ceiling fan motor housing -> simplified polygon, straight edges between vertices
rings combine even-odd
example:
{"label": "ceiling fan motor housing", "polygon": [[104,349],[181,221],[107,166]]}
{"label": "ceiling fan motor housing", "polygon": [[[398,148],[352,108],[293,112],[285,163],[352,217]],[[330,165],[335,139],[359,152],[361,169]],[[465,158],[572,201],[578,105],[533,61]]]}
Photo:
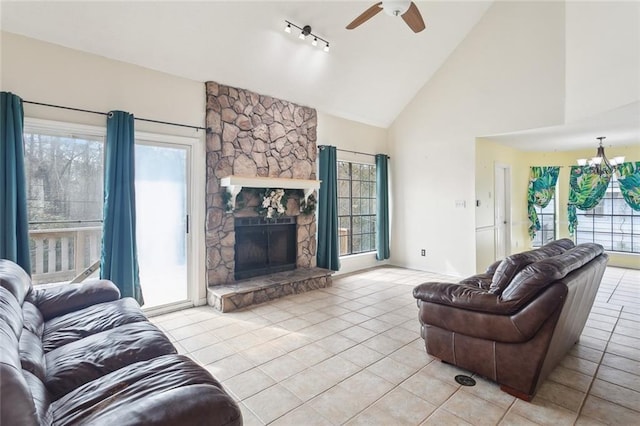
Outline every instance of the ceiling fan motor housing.
{"label": "ceiling fan motor housing", "polygon": [[382,6],[384,11],[387,15],[394,16],[401,16],[407,11],[411,4],[411,0],[398,0],[394,1],[382,1]]}

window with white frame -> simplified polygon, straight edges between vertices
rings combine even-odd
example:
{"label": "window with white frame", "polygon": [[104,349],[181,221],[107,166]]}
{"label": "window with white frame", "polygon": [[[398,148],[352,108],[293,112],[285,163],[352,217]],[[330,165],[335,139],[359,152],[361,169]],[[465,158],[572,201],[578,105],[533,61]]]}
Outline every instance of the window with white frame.
{"label": "window with white frame", "polygon": [[593,242],[600,244],[608,251],[635,253],[640,253],[640,212],[634,211],[626,202],[621,194],[618,181],[614,174],[610,182],[605,195],[598,205],[594,209],[587,211],[577,210],[578,225],[576,231],[576,243]]}
{"label": "window with white frame", "polygon": [[72,128],[53,123],[27,122],[24,133],[25,169],[32,275],[33,283],[64,281],[70,280],[99,258],[103,201],[103,177],[104,133],[88,127]]}
{"label": "window with white frame", "polygon": [[375,251],[376,223],[376,165],[342,161],[338,161],[338,226],[340,253],[341,256]]}
{"label": "window with white frame", "polygon": [[555,192],[554,195],[551,199],[546,207],[534,206],[536,210],[540,224],[540,230],[536,232],[532,245],[534,247],[540,247],[551,241],[556,239],[556,203]]}

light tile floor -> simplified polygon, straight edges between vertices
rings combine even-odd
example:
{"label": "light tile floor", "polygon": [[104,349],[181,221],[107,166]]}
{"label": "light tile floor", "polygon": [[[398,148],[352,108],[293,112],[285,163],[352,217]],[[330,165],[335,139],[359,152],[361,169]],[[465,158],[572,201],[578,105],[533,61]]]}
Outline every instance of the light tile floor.
{"label": "light tile floor", "polygon": [[333,287],[287,297],[235,313],[221,314],[209,307],[199,307],[150,318],[174,340],[177,349],[203,364],[239,402],[246,425],[377,425],[526,425],[530,424],[587,425],[609,424],[620,425],[640,424],[640,271],[608,267],[581,339],[541,387],[530,404],[500,391],[496,384],[476,376],[477,386],[462,387],[454,381],[454,375],[467,372],[428,357],[420,337],[416,303],[412,296],[412,287],[425,281],[456,281],[450,277],[393,267],[384,267],[334,279]]}

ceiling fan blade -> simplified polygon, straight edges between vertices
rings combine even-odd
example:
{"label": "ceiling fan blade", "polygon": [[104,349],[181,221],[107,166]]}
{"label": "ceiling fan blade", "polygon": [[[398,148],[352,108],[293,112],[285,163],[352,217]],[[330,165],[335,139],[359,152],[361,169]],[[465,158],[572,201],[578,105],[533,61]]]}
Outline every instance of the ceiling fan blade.
{"label": "ceiling fan blade", "polygon": [[355,28],[359,26],[383,10],[382,7],[382,2],[378,2],[369,8],[360,15],[354,19],[351,23],[346,26],[346,29],[350,30]]}
{"label": "ceiling fan blade", "polygon": [[425,24],[419,11],[417,7],[413,1],[409,8],[402,16],[403,19],[408,26],[416,33],[417,33],[425,29]]}

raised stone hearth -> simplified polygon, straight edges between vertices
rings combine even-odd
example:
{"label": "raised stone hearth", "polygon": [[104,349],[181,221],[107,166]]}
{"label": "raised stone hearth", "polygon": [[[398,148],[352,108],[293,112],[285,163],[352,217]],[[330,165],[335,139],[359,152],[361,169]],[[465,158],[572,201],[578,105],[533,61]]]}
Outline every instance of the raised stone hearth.
{"label": "raised stone hearth", "polygon": [[207,301],[209,305],[222,312],[230,312],[253,305],[265,302],[288,295],[301,293],[311,290],[330,287],[332,283],[332,271],[316,267],[299,269],[267,275],[245,280],[236,281],[231,284],[208,286]]}

